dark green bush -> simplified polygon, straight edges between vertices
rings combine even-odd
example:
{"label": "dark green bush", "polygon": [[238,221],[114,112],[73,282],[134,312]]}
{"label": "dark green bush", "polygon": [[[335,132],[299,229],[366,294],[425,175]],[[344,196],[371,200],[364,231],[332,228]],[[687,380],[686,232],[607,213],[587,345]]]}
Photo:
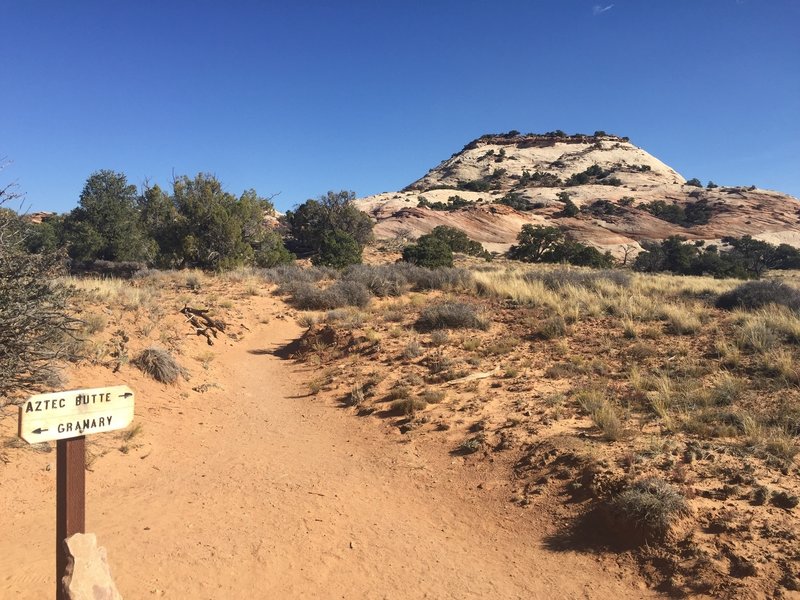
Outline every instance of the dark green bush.
{"label": "dark green bush", "polygon": [[701,243],[686,243],[686,239],[679,236],[672,236],[660,242],[642,242],[643,251],[639,254],[633,264],[634,270],[649,272],[669,271],[673,273],[695,275],[710,275],[716,277],[728,277],[745,279],[758,278],[769,268],[778,269],[791,269],[800,265],[800,251],[786,244],[776,247],[747,235],[740,238],[723,237],[722,241],[729,249],[721,251],[713,244],[703,248]]}
{"label": "dark green bush", "polygon": [[565,217],[575,217],[580,214],[580,210],[568,196],[564,202],[564,206],[561,212],[556,216]]}
{"label": "dark green bush", "polygon": [[473,203],[457,195],[449,197],[446,203],[441,201],[431,202],[422,196],[418,196],[418,207],[428,208],[432,210],[441,211],[446,211],[451,212],[472,205]]}
{"label": "dark green bush", "polygon": [[518,244],[511,247],[508,254],[509,258],[530,262],[540,262],[553,263],[564,262],[577,265],[599,268],[606,268],[614,265],[613,257],[608,252],[602,253],[596,249],[566,238],[564,232],[555,227],[525,224],[517,236]]}
{"label": "dark green bush", "polygon": [[423,267],[431,268],[444,267],[452,267],[453,263],[453,258],[452,251],[449,245],[443,240],[433,236],[427,235],[420,238],[417,243],[406,247],[403,251],[403,261]]}
{"label": "dark green bush", "polygon": [[707,224],[711,215],[711,207],[706,200],[701,200],[682,206],[676,203],[668,204],[662,200],[657,200],[649,203],[640,205],[639,208],[644,210],[663,220],[676,224],[688,227],[699,225]]}
{"label": "dark green bush", "polygon": [[604,169],[595,163],[582,172],[574,174],[567,179],[565,183],[566,186],[572,186],[592,184],[619,186],[622,182],[617,178],[610,176],[613,171],[609,169]]}
{"label": "dark green bush", "polygon": [[605,216],[618,216],[624,214],[625,212],[620,206],[606,199],[598,199],[581,209],[581,212],[587,213],[593,216],[601,218]]}
{"label": "dark green bush", "polygon": [[531,210],[532,206],[531,202],[525,198],[518,192],[509,192],[498,201],[499,203],[510,207],[519,211],[524,211]]}
{"label": "dark green bush", "polygon": [[346,234],[362,247],[372,239],[373,222],[366,213],[360,211],[353,203],[356,193],[344,190],[339,192],[331,191],[315,200],[310,199],[293,210],[286,213],[285,219],[295,243],[304,250],[318,252],[322,246],[325,235],[337,232]]}
{"label": "dark green bush", "polygon": [[318,253],[312,257],[312,263],[316,266],[326,266],[341,269],[349,265],[358,264],[362,263],[362,247],[352,235],[343,231],[336,230],[323,233],[318,250]]}
{"label": "dark green bush", "polygon": [[485,256],[487,253],[480,243],[469,238],[466,233],[459,229],[449,226],[441,225],[434,228],[432,232],[426,236],[421,236],[417,241],[418,243],[429,236],[439,239],[446,243],[452,251],[467,254],[473,256]]}

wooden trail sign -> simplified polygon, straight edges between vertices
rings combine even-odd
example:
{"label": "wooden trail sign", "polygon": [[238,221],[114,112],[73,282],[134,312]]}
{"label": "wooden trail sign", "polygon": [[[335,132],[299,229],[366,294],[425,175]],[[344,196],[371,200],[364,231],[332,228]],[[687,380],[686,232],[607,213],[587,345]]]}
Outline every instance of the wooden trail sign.
{"label": "wooden trail sign", "polygon": [[78,390],[41,394],[33,396],[19,408],[19,437],[30,443],[35,443],[72,438],[126,428],[132,422],[134,414],[134,392],[125,385],[109,387]]}
{"label": "wooden trail sign", "polygon": [[85,436],[125,428],[132,422],[134,414],[134,393],[127,385],[67,391],[35,395],[19,407],[18,436],[31,444],[57,440],[56,510],[56,600],[67,600],[62,583],[67,563],[65,540],[76,533],[85,533]]}

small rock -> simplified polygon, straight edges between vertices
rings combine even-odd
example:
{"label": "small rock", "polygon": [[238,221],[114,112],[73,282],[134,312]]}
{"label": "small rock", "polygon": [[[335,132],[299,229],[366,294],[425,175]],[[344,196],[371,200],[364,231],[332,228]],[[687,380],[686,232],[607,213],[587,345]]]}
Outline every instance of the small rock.
{"label": "small rock", "polygon": [[62,583],[67,600],[123,600],[112,578],[107,558],[106,549],[98,546],[95,534],[75,534],[64,541],[67,551],[67,563],[65,574],[62,579]]}

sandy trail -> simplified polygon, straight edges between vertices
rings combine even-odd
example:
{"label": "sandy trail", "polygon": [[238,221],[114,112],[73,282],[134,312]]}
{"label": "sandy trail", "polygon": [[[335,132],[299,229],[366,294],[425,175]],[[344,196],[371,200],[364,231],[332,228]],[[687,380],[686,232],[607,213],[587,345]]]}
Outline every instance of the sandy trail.
{"label": "sandy trail", "polygon": [[[296,366],[269,353],[297,337],[299,329],[291,322],[277,320],[256,326],[244,340],[220,350],[216,365],[225,389],[181,398],[169,390],[137,395],[137,420],[142,421],[148,444],[125,455],[114,450],[96,461],[87,477],[87,527],[108,550],[115,579],[125,599],[162,597],[202,599],[259,598],[642,598],[651,595],[588,555],[546,550],[528,511],[465,490],[457,461],[447,456],[426,456],[413,444],[395,443],[375,424],[307,396]],[[0,598],[36,599],[53,596],[54,469],[55,455],[29,453],[0,468]]]}

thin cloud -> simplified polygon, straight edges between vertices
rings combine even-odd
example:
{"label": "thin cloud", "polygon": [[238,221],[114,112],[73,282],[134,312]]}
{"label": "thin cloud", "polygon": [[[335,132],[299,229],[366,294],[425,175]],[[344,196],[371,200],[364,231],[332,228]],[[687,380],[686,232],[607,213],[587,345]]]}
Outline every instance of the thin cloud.
{"label": "thin cloud", "polygon": [[604,7],[600,5],[595,5],[593,8],[593,15],[597,16],[598,15],[610,10],[616,5],[612,4],[611,4]]}

